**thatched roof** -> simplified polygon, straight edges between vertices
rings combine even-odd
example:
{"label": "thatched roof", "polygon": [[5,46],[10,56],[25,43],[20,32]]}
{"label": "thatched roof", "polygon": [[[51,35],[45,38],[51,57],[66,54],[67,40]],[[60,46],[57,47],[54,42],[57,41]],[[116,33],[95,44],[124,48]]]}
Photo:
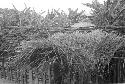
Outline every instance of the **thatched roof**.
{"label": "thatched roof", "polygon": [[[97,60],[102,58],[104,57],[108,59],[110,59],[113,55],[113,54],[124,41],[125,40],[121,37],[111,34],[109,34],[100,30],[95,30],[95,31],[88,33],[81,33],[75,32],[71,34],[63,33],[59,33],[55,34],[47,39],[43,40],[40,40],[42,39],[36,41],[36,40],[31,41],[23,42],[21,47],[23,48],[22,54],[19,54],[15,60],[17,61],[13,62],[15,64],[20,67],[27,64],[29,66],[31,65],[32,67],[35,66],[35,64],[40,64],[36,62],[38,62],[47,58],[48,58],[51,60],[55,59],[55,57],[58,58],[62,56],[58,55],[50,55],[48,54],[52,54],[51,51],[55,53],[60,51],[61,53],[65,54],[65,56],[67,59],[68,63],[76,63],[81,64],[81,66],[87,67],[91,65],[92,67],[95,63],[96,65]],[[104,62],[107,63],[110,61],[108,60]],[[36,61],[35,59],[33,57],[37,57]],[[33,59],[34,61],[31,60],[32,57]],[[50,48],[50,53],[49,51]],[[44,51],[45,49],[45,53]],[[58,54],[60,54],[59,52]],[[32,65],[33,63],[33,66]]]}

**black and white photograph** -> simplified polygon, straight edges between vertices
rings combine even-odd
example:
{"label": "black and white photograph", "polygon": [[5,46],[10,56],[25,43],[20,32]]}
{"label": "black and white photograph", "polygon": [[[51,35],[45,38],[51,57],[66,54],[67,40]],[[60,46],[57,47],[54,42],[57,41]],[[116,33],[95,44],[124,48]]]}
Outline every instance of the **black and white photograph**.
{"label": "black and white photograph", "polygon": [[0,84],[125,84],[125,23],[125,0],[1,0],[0,3]]}

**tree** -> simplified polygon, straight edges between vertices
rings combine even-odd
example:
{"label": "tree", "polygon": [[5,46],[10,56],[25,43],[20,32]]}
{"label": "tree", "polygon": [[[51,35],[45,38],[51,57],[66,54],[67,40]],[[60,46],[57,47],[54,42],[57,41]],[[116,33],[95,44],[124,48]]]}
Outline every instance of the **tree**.
{"label": "tree", "polygon": [[[123,0],[108,0],[103,3],[105,4],[100,4],[97,0],[93,0],[92,4],[88,3],[82,5],[85,5],[91,8],[92,8],[93,23],[100,27],[101,28],[105,29],[105,27],[107,31],[117,31],[119,33],[124,34],[124,24],[125,26],[124,21],[124,19],[125,15],[124,17],[125,4],[124,6],[125,1]],[[102,26],[104,27],[101,27]]]}

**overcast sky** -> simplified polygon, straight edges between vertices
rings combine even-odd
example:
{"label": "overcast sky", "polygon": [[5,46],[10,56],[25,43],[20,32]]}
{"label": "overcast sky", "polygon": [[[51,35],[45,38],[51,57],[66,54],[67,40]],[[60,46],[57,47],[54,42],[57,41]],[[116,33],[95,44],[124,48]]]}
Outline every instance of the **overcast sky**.
{"label": "overcast sky", "polygon": [[[85,10],[87,14],[89,13],[90,9],[82,5],[81,3],[90,3],[93,1],[91,0],[1,0],[0,4],[0,8],[13,8],[12,3],[13,3],[18,10],[23,10],[25,7],[24,3],[29,7],[35,8],[34,9],[38,12],[40,12],[42,10],[47,11],[49,8],[51,11],[52,8],[56,9],[61,8],[59,9],[63,10],[67,12],[67,9],[70,8],[74,9],[78,8],[80,12],[80,10]],[[103,3],[104,0],[97,0],[102,3]]]}

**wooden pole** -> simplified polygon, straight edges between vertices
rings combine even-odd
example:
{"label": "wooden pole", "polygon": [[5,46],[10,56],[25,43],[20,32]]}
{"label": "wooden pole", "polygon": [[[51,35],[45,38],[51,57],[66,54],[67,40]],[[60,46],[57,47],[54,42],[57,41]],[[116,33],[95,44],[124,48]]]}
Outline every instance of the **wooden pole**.
{"label": "wooden pole", "polygon": [[10,82],[12,79],[12,68],[10,68]]}
{"label": "wooden pole", "polygon": [[51,73],[51,65],[49,65],[49,84],[51,84],[51,76],[52,78]]}
{"label": "wooden pole", "polygon": [[4,56],[2,56],[2,60],[3,58],[2,63],[2,78],[6,77],[5,76],[5,72],[4,65]]}
{"label": "wooden pole", "polygon": [[26,78],[26,69],[24,72],[24,84],[26,84],[27,80],[26,82],[27,79]]}
{"label": "wooden pole", "polygon": [[17,81],[15,82],[19,83],[19,71],[17,69],[16,76],[17,80],[16,78]]}
{"label": "wooden pole", "polygon": [[18,70],[15,70],[15,80],[16,84],[18,80],[17,71]]}
{"label": "wooden pole", "polygon": [[18,80],[19,84],[21,84],[21,73],[19,69],[18,76]]}
{"label": "wooden pole", "polygon": [[121,75],[120,71],[121,65],[120,66],[121,62],[120,64],[120,59],[118,59],[118,77],[117,82],[120,83]]}
{"label": "wooden pole", "polygon": [[32,70],[29,70],[29,84],[33,84],[33,77]]}
{"label": "wooden pole", "polygon": [[35,84],[39,84],[37,75],[35,79]]}
{"label": "wooden pole", "polygon": [[39,80],[38,75],[38,70],[36,68],[35,73],[35,84],[37,84],[39,83],[38,80],[39,82],[38,78]]}
{"label": "wooden pole", "polygon": [[21,72],[21,84],[25,84],[23,82],[23,74]]}
{"label": "wooden pole", "polygon": [[26,84],[28,84],[28,72],[29,71],[25,70],[25,80]]}

